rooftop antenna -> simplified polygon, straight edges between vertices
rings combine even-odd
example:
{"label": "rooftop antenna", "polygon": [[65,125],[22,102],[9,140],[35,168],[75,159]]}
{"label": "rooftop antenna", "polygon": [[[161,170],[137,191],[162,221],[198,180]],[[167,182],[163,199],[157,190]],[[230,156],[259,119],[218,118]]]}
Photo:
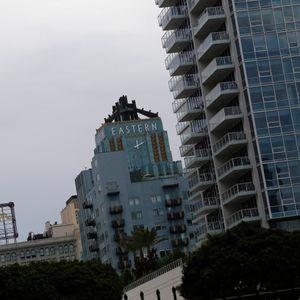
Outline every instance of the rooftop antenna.
{"label": "rooftop antenna", "polygon": [[3,240],[8,245],[10,240],[14,240],[15,244],[17,241],[18,234],[17,230],[15,212],[14,207],[14,203],[12,202],[8,202],[10,203],[0,203],[0,244]]}

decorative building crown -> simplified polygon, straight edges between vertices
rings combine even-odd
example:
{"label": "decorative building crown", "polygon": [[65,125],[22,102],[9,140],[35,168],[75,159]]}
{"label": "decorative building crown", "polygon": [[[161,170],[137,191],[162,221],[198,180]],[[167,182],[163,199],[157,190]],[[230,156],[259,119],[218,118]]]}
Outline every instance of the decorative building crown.
{"label": "decorative building crown", "polygon": [[126,121],[139,120],[140,119],[139,114],[140,114],[149,118],[156,118],[158,117],[158,113],[154,113],[150,111],[147,111],[142,108],[143,109],[137,109],[135,100],[132,100],[132,103],[128,103],[128,101],[127,96],[123,95],[119,100],[119,102],[116,102],[112,109],[113,110],[112,115],[109,115],[108,118],[105,118],[105,123],[120,122]]}

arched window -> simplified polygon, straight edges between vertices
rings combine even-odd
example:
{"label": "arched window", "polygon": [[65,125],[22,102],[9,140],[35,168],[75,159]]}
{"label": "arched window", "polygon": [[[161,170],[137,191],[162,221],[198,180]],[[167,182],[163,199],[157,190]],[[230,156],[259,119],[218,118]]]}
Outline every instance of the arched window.
{"label": "arched window", "polygon": [[157,299],[157,300],[161,300],[160,296],[160,292],[158,288],[156,291]]}
{"label": "arched window", "polygon": [[177,300],[176,289],[173,285],[172,290],[174,300]]}

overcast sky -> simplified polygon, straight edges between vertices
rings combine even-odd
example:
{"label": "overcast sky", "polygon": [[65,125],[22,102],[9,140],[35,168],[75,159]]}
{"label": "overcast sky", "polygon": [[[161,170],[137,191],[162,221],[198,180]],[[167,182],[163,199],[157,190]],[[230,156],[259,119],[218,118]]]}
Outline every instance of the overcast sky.
{"label": "overcast sky", "polygon": [[174,158],[179,159],[178,149],[179,140],[175,133],[175,125],[176,121],[171,108],[172,96],[168,89],[168,74],[164,66],[165,53],[161,46],[162,29],[158,26],[157,17],[160,10],[155,5],[154,0],[122,0],[112,1],[90,0],[1,0],[0,7],[0,137],[1,141],[0,162],[0,202],[15,202],[17,223],[21,241],[25,239],[29,231],[43,232],[45,221],[60,221],[59,214],[69,196],[76,193],[74,179],[82,169],[88,168],[93,154],[95,129],[99,127],[105,118],[111,111],[111,106],[125,93],[130,100],[135,99],[139,106],[159,113],[168,131]]}

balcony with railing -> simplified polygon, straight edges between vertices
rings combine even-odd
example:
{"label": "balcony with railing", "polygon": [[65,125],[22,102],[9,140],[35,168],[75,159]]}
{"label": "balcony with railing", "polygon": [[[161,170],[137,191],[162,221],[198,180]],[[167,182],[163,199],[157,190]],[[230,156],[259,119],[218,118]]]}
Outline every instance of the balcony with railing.
{"label": "balcony with railing", "polygon": [[189,242],[189,239],[188,238],[184,238],[182,239],[178,239],[172,240],[172,247],[176,248],[181,247],[188,246]]}
{"label": "balcony with railing", "polygon": [[241,121],[243,117],[240,108],[237,106],[233,106],[229,107],[225,107],[218,112],[214,117],[213,116],[209,122],[210,126],[211,133],[212,132],[217,131],[219,132],[231,128]]}
{"label": "balcony with railing", "polygon": [[208,35],[203,42],[199,47],[197,51],[197,56],[198,60],[202,61],[205,60],[210,60],[215,57],[216,57],[224,52],[229,45],[230,44],[230,40],[229,36],[227,32],[223,31],[224,32],[213,32]]}
{"label": "balcony with railing", "polygon": [[191,43],[192,39],[192,32],[190,28],[186,28],[184,29],[180,29],[173,31],[168,31],[163,35],[162,40],[162,45],[164,49],[166,49],[167,54],[168,53],[173,53],[182,51]]}
{"label": "balcony with railing", "polygon": [[190,192],[192,193],[192,197],[193,197],[193,193],[204,190],[215,183],[215,175],[216,174],[207,172],[208,173],[200,173],[199,170],[198,170],[193,177],[192,177],[188,180],[189,188]]}
{"label": "balcony with railing", "polygon": [[204,9],[213,5],[218,1],[216,0],[189,0],[189,5],[191,13],[196,15],[201,13]]}
{"label": "balcony with railing", "polygon": [[219,209],[220,205],[220,201],[218,197],[216,196],[212,197],[202,198],[199,202],[198,207],[197,205],[196,210],[193,214],[193,222],[196,223],[206,214],[211,212],[217,209]]}
{"label": "balcony with railing", "polygon": [[177,207],[182,205],[182,198],[178,197],[179,198],[169,199],[165,200],[165,206],[169,208],[173,207]]}
{"label": "balcony with railing", "polygon": [[252,167],[250,161],[248,157],[237,157],[231,159],[217,169],[217,173],[219,178],[219,180],[225,180],[229,179],[232,180],[239,177],[243,175],[252,169]]}
{"label": "balcony with railing", "polygon": [[222,193],[221,197],[223,205],[233,204],[237,203],[241,203],[241,201],[247,200],[252,197],[256,195],[255,187],[253,183],[251,182],[247,182],[249,183],[239,183],[233,186],[227,190],[223,193]]}
{"label": "balcony with railing", "polygon": [[230,81],[228,82],[221,82],[219,83],[207,94],[206,99],[206,104],[207,108],[212,109],[210,108],[218,109],[224,106],[229,103],[232,99],[238,95],[238,87],[235,81]]}
{"label": "balcony with railing", "polygon": [[213,145],[213,149],[215,156],[224,156],[233,154],[232,150],[236,152],[247,145],[247,141],[246,134],[243,132],[230,132],[226,134]]}
{"label": "balcony with railing", "polygon": [[225,56],[221,57],[217,57],[213,59],[205,69],[201,72],[202,82],[204,84],[210,84],[215,82],[219,82],[223,80],[225,78],[234,70],[234,66],[232,60],[230,56]]}
{"label": "balcony with railing", "polygon": [[178,28],[184,23],[188,16],[188,12],[186,4],[181,6],[173,6],[165,8],[162,10],[158,17],[158,21],[163,30],[173,30]]}
{"label": "balcony with railing", "polygon": [[200,225],[197,234],[197,239],[200,240],[204,239],[205,238],[207,234],[216,234],[220,233],[224,231],[224,225],[222,221],[208,221]]}
{"label": "balcony with railing", "polygon": [[187,98],[184,104],[178,109],[176,113],[178,122],[182,122],[191,121],[195,119],[197,116],[198,118],[200,114],[204,112],[204,103],[202,97],[190,97],[188,98]]}
{"label": "balcony with railing", "polygon": [[208,135],[208,129],[205,118],[204,120],[195,120],[191,122],[190,123],[188,127],[181,133],[180,137],[182,145],[188,145],[195,144],[200,141]]}
{"label": "balcony with railing", "polygon": [[185,167],[187,169],[200,167],[204,165],[211,160],[211,151],[212,150],[204,148],[206,149],[195,149],[194,154],[195,152],[195,155],[191,157],[184,157]]}
{"label": "balcony with railing", "polygon": [[177,76],[172,78],[169,82],[169,88],[172,93],[173,93],[173,97],[176,99],[189,97],[196,93],[199,88],[200,84],[198,74],[185,74],[187,75]]}
{"label": "balcony with railing", "polygon": [[200,36],[204,36],[208,34],[213,31],[218,30],[219,27],[224,23],[226,18],[224,10],[222,6],[218,6],[216,7],[209,7],[204,10],[200,16],[198,20],[198,24],[195,26],[193,30],[196,37]]}
{"label": "balcony with railing", "polygon": [[120,228],[125,226],[125,221],[124,219],[121,219],[117,220],[112,220],[112,227],[115,228]]}
{"label": "balcony with railing", "polygon": [[184,211],[181,211],[177,212],[172,212],[168,213],[167,217],[169,221],[179,220],[184,218]]}
{"label": "balcony with railing", "polygon": [[110,212],[110,214],[115,215],[115,214],[119,214],[123,212],[123,206],[121,205],[115,205],[113,206],[112,206],[109,208]]}
{"label": "balcony with railing", "polygon": [[194,154],[193,146],[191,145],[181,145],[179,148],[181,157],[189,156],[194,155],[193,152]]}
{"label": "balcony with railing", "polygon": [[165,7],[175,6],[176,4],[180,2],[180,0],[155,0],[155,4],[159,6],[160,8]]}
{"label": "balcony with railing", "polygon": [[196,63],[196,59],[195,55],[193,51],[188,51],[184,52],[176,53],[172,53],[166,58],[165,62],[166,68],[169,72],[171,76],[176,76],[185,74],[192,69],[192,68]]}
{"label": "balcony with railing", "polygon": [[243,221],[246,222],[255,222],[260,221],[261,218],[260,218],[258,209],[256,208],[250,208],[248,209],[242,209],[236,212],[230,216],[226,219],[226,224],[228,229],[233,227],[237,225]]}

